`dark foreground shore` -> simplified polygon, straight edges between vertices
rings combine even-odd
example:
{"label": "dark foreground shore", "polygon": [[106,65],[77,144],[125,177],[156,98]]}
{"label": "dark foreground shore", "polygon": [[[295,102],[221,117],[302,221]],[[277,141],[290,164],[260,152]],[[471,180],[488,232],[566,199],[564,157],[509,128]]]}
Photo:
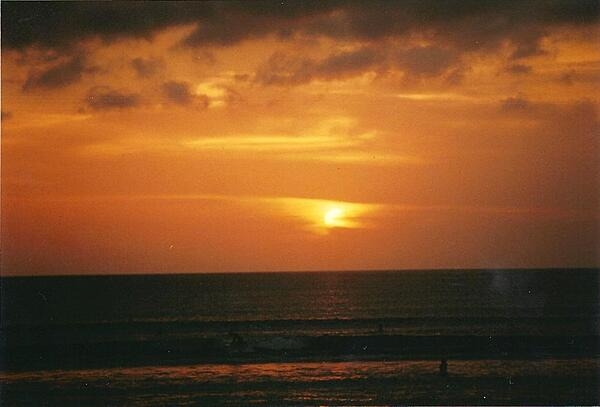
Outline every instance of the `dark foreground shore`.
{"label": "dark foreground shore", "polygon": [[426,336],[384,335],[286,336],[263,336],[245,337],[235,334],[213,338],[185,338],[160,340],[120,341],[85,343],[68,343],[52,342],[23,344],[19,342],[4,341],[1,352],[2,356],[0,367],[1,371],[18,371],[42,369],[73,369],[107,367],[129,367],[153,365],[168,365],[222,363],[275,363],[301,361],[380,360],[501,359],[592,358],[600,356],[600,337],[596,336]]}
{"label": "dark foreground shore", "polygon": [[172,366],[149,366],[133,368],[111,368],[0,373],[0,395],[3,406],[108,406],[223,405],[231,406],[280,405],[599,405],[599,359],[577,358],[572,359],[508,360],[450,360],[448,376],[440,376],[437,372],[439,361],[406,360],[402,361],[366,361],[200,364]]}

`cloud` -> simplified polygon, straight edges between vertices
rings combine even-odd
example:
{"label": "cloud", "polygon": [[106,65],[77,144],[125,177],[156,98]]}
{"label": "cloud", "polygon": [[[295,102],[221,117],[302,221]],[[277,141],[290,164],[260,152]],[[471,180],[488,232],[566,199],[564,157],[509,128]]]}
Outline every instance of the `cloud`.
{"label": "cloud", "polygon": [[168,100],[177,104],[184,105],[191,103],[193,96],[190,91],[189,84],[185,82],[169,81],[163,84],[162,87],[163,93]]}
{"label": "cloud", "polygon": [[175,103],[183,105],[188,104],[192,101],[193,96],[190,91],[189,84],[185,82],[170,81],[164,83],[162,87],[163,92],[167,99]]}
{"label": "cloud", "polygon": [[195,23],[198,27],[182,42],[189,46],[228,46],[249,39],[274,35],[280,38],[299,36],[319,37],[323,36],[338,40],[351,40],[373,42],[414,33],[427,33],[438,42],[466,50],[487,49],[497,47],[507,40],[514,45],[513,59],[523,58],[541,53],[540,42],[549,28],[556,26],[577,26],[597,24],[600,13],[600,3],[596,0],[512,1],[506,0],[492,1],[417,1],[395,2],[382,0],[369,2],[327,2],[313,1],[291,2],[270,1],[242,2],[10,2],[3,4],[2,21],[2,45],[10,49],[19,49],[32,45],[47,47],[66,47],[84,38],[99,37],[107,41],[125,37],[148,37],[157,31],[172,26]]}
{"label": "cloud", "polygon": [[146,78],[154,75],[161,69],[163,65],[163,61],[159,59],[153,58],[138,58],[131,60],[131,64],[132,68],[136,71],[137,75],[142,78]]}
{"label": "cloud", "polygon": [[185,105],[190,105],[194,104],[201,108],[205,108],[209,106],[211,102],[209,96],[204,94],[196,94],[191,91],[189,83],[186,82],[172,81],[163,82],[162,89],[163,95],[169,102],[184,106]]}
{"label": "cloud", "polygon": [[310,82],[313,78],[312,72],[314,71],[315,62],[307,58],[300,58],[289,56],[279,52],[275,52],[257,71],[255,80],[260,83],[266,85],[276,85],[299,84]]}
{"label": "cloud", "polygon": [[505,112],[514,112],[523,111],[531,107],[530,103],[525,97],[521,96],[511,97],[504,99],[501,103],[501,110]]}
{"label": "cloud", "polygon": [[170,26],[195,22],[210,18],[215,4],[191,2],[182,3],[152,2],[131,2],[117,1],[104,3],[84,2],[46,2],[16,3],[2,6],[2,46],[11,49],[18,49],[32,45],[51,48],[59,48],[70,47],[80,40],[93,37],[99,37],[106,41],[127,37],[147,37],[156,31]]}
{"label": "cloud", "polygon": [[12,112],[6,111],[1,111],[1,120],[9,120],[13,117]]}
{"label": "cloud", "polygon": [[404,71],[411,75],[420,76],[436,76],[440,74],[450,67],[458,62],[458,55],[454,52],[446,49],[430,46],[425,47],[415,47],[399,52],[396,58],[396,64]]}
{"label": "cloud", "polygon": [[522,74],[527,74],[532,72],[532,67],[527,65],[521,64],[512,64],[506,68],[506,72],[513,74],[519,75]]}
{"label": "cloud", "polygon": [[240,19],[235,20],[230,16],[221,16],[214,21],[204,21],[199,24],[196,30],[183,40],[183,45],[194,47],[210,44],[211,45],[228,46],[236,44],[247,39],[263,37],[274,31],[273,26],[274,22],[265,17],[257,16],[251,17],[238,14]]}
{"label": "cloud", "polygon": [[333,54],[318,63],[315,67],[316,75],[322,77],[337,77],[364,71],[371,68],[382,61],[383,57],[377,50],[365,47],[352,52],[339,53]]}
{"label": "cloud", "polygon": [[365,47],[353,51],[334,53],[320,60],[290,56],[278,52],[273,54],[258,70],[255,80],[260,83],[267,85],[278,85],[301,84],[318,79],[338,79],[359,74],[371,69],[384,68],[386,57],[384,53],[369,47]]}
{"label": "cloud", "polygon": [[539,30],[533,29],[525,34],[517,30],[515,37],[512,42],[516,45],[516,49],[512,53],[510,57],[513,60],[517,60],[535,56],[543,55],[547,53],[541,46],[541,41],[545,34]]}
{"label": "cloud", "polygon": [[[356,50],[334,53],[320,60],[290,56],[280,53],[275,53],[257,70],[256,81],[266,85],[286,85],[301,84],[320,79],[324,80],[339,79],[362,74],[368,71],[374,71],[381,73],[391,70],[400,70],[410,77],[437,76],[458,65],[460,61],[456,52],[449,50],[432,46],[410,48],[402,50],[397,50],[392,48],[372,47],[365,46]],[[456,80],[460,80],[461,70],[453,71]]]}
{"label": "cloud", "polygon": [[595,62],[588,67],[580,65],[577,69],[569,69],[556,74],[555,80],[561,84],[570,86],[578,83],[581,84],[585,84],[591,87],[590,89],[597,88],[600,83],[600,66]]}
{"label": "cloud", "polygon": [[22,88],[25,91],[41,88],[46,89],[53,89],[65,87],[80,80],[84,73],[94,71],[94,68],[86,68],[83,56],[77,55],[64,62],[37,73],[32,73],[27,79]]}
{"label": "cloud", "polygon": [[103,86],[91,88],[86,99],[86,100],[89,107],[95,110],[101,110],[120,109],[134,107],[140,105],[140,98],[139,94],[122,92]]}

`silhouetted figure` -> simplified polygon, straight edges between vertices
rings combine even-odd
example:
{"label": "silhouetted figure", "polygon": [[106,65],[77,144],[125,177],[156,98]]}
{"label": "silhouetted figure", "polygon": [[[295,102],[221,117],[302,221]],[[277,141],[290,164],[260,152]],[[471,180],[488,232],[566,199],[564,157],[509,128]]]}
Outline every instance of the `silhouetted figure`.
{"label": "silhouetted figure", "polygon": [[384,324],[380,323],[378,325],[378,331],[381,335],[383,333],[384,329],[383,325]]}
{"label": "silhouetted figure", "polygon": [[448,375],[448,364],[446,359],[442,359],[439,366],[439,375],[444,377]]}

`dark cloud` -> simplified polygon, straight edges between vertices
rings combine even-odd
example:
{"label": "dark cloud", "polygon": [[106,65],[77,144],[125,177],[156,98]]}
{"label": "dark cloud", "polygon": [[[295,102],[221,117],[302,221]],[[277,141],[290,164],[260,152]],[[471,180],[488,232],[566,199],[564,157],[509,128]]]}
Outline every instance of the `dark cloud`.
{"label": "dark cloud", "polygon": [[274,31],[275,31],[273,26],[276,21],[270,21],[270,19],[259,15],[253,16],[241,15],[237,13],[239,17],[235,22],[232,16],[219,16],[215,21],[205,21],[199,24],[197,29],[184,39],[183,44],[192,47],[200,46],[208,44],[212,45],[227,46],[233,45],[247,39],[262,37]]}
{"label": "dark cloud", "polygon": [[136,58],[131,61],[131,67],[135,70],[139,77],[146,78],[151,76],[157,73],[161,69],[163,65],[163,61],[159,59],[153,58]]}
{"label": "dark cloud", "polygon": [[517,60],[535,56],[543,55],[547,53],[541,46],[541,41],[545,34],[539,30],[534,29],[525,33],[519,30],[515,32],[514,37],[512,41],[516,46],[510,57],[513,60]]}
{"label": "dark cloud", "polygon": [[573,69],[568,70],[561,73],[557,75],[556,80],[560,83],[570,86],[576,84],[586,84],[587,86],[598,87],[600,84],[600,75],[598,70],[592,63],[587,66],[580,66],[577,70]]}
{"label": "dark cloud", "polygon": [[229,45],[250,38],[273,35],[283,38],[294,35],[315,36],[325,36],[339,40],[353,40],[373,42],[414,33],[427,33],[437,41],[467,50],[485,49],[501,45],[507,39],[514,45],[513,59],[541,54],[540,42],[549,27],[559,25],[573,25],[590,24],[598,20],[600,6],[596,0],[582,0],[575,7],[570,0],[540,1],[483,1],[469,0],[425,1],[381,1],[366,2],[353,1],[341,2],[306,3],[304,7],[289,8],[299,3],[289,2],[282,4],[275,2],[250,3],[243,7],[236,3],[230,3],[217,13],[218,18],[202,22],[196,31],[185,40],[186,44],[194,46],[208,44]]}
{"label": "dark cloud", "polygon": [[[321,60],[298,58],[280,53],[274,53],[257,72],[256,81],[266,85],[289,85],[306,83],[318,79],[339,79],[363,73],[370,70],[381,74],[391,70],[399,70],[403,72],[409,77],[437,76],[458,65],[460,61],[457,53],[451,50],[430,46],[426,47],[417,47],[401,50],[378,47],[363,47],[356,50],[332,54]],[[452,72],[454,81],[460,81],[463,72],[459,68]]]}
{"label": "dark cloud", "polygon": [[210,18],[200,20],[197,29],[193,32],[182,42],[186,45],[194,47],[205,45],[211,45],[226,46],[235,44],[244,40],[272,35],[282,38],[288,38],[302,31],[305,24],[314,19],[345,7],[344,2],[334,1],[328,2],[309,0],[307,1],[254,1],[224,2],[210,3],[212,14]]}
{"label": "dark cloud", "polygon": [[454,52],[446,49],[430,46],[426,47],[416,47],[399,52],[396,58],[396,64],[408,74],[418,76],[435,76],[440,74],[450,67],[458,62],[458,55]]}
{"label": "dark cloud", "polygon": [[5,111],[1,111],[1,120],[8,120],[12,118],[13,117],[12,112]]}
{"label": "dark cloud", "polygon": [[122,92],[103,86],[95,87],[90,90],[86,99],[87,105],[94,110],[101,110],[120,109],[134,107],[139,105],[141,100],[139,94]]}
{"label": "dark cloud", "polygon": [[258,70],[256,74],[255,80],[260,83],[266,85],[282,85],[306,83],[312,80],[315,62],[306,58],[299,58],[293,57],[277,52],[272,55]]}
{"label": "dark cloud", "polygon": [[585,83],[591,86],[597,86],[600,81],[600,70],[596,68],[594,69],[585,69],[579,70],[571,69],[567,71],[562,72],[557,78],[558,82],[570,86],[576,83]]}
{"label": "dark cloud", "polygon": [[299,35],[308,36],[325,36],[339,40],[347,39],[373,42],[416,32],[426,33],[437,41],[465,50],[489,49],[498,46],[508,39],[514,46],[513,58],[517,59],[540,54],[540,41],[552,26],[597,24],[600,13],[600,3],[596,0],[521,0],[503,0],[493,1],[459,0],[355,1],[302,1],[204,2],[4,2],[2,9],[2,45],[11,49],[34,45],[45,47],[65,47],[80,39],[96,36],[108,41],[127,36],[148,37],[158,30],[175,25],[197,23],[197,29],[183,41],[187,46],[230,45],[247,39],[273,35],[283,38]]}
{"label": "dark cloud", "polygon": [[2,4],[2,46],[10,48],[20,48],[32,45],[44,47],[67,47],[82,39],[97,36],[107,41],[123,37],[144,37],[150,35],[155,31],[172,25],[189,23],[211,18],[214,5],[198,2],[138,2],[117,1],[113,2],[15,2]]}
{"label": "dark cloud", "polygon": [[193,99],[193,96],[190,90],[189,84],[185,82],[170,81],[163,83],[162,88],[164,96],[170,101],[177,104],[184,105],[191,103]]}
{"label": "dark cloud", "polygon": [[321,60],[317,60],[306,58],[299,58],[279,53],[274,53],[258,71],[255,79],[262,84],[271,85],[299,84],[309,82],[316,79],[328,79],[341,78],[361,73],[385,62],[385,54],[371,48],[362,48],[354,51],[335,53]]}
{"label": "dark cloud", "polygon": [[38,88],[53,89],[67,86],[80,80],[85,72],[89,72],[94,70],[94,68],[87,68],[85,65],[83,56],[75,56],[67,61],[49,68],[41,72],[31,74],[27,79],[22,88],[25,91]]}
{"label": "dark cloud", "polygon": [[162,84],[162,89],[163,95],[167,101],[184,106],[192,106],[201,109],[207,108],[210,104],[210,100],[208,96],[204,95],[197,95],[192,93],[190,85],[188,82],[168,81]]}
{"label": "dark cloud", "polygon": [[504,99],[501,103],[501,110],[505,112],[517,112],[524,111],[530,108],[531,106],[530,102],[526,98],[522,96],[518,96],[516,97],[511,97]]}
{"label": "dark cloud", "polygon": [[527,65],[521,64],[512,64],[506,68],[506,72],[513,74],[527,74],[532,72],[532,67]]}
{"label": "dark cloud", "polygon": [[317,76],[328,78],[331,77],[337,77],[359,72],[362,72],[371,68],[375,65],[381,63],[384,57],[378,50],[367,48],[363,48],[358,50],[350,52],[338,53],[332,55],[316,64],[315,69]]}

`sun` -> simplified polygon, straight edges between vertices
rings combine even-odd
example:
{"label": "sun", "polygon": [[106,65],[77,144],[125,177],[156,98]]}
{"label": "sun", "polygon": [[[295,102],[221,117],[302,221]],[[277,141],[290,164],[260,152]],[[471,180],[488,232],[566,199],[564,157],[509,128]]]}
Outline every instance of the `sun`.
{"label": "sun", "polygon": [[335,207],[328,209],[324,215],[323,220],[327,227],[336,227],[343,226],[343,222],[344,210],[339,207]]}
{"label": "sun", "polygon": [[298,218],[303,226],[312,232],[322,235],[327,235],[335,231],[366,228],[371,226],[369,219],[365,217],[366,214],[373,213],[379,209],[378,205],[372,204],[314,199],[292,198],[276,198],[274,201],[280,203],[284,214],[290,217]]}

